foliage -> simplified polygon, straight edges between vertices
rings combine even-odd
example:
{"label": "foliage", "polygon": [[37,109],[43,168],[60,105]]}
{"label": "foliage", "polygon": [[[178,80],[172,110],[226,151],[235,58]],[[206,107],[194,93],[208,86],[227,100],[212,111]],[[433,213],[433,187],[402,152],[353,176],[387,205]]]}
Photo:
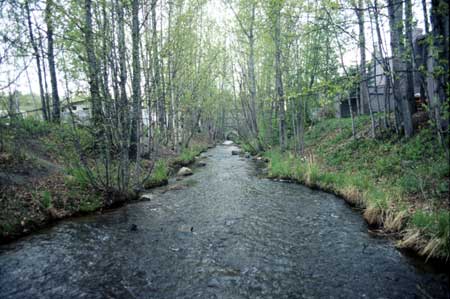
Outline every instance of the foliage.
{"label": "foliage", "polygon": [[69,183],[72,182],[74,183],[81,188],[84,189],[91,187],[91,182],[92,182],[88,172],[85,168],[81,167],[75,167],[69,169],[68,172],[71,177],[67,179]]}
{"label": "foliage", "polygon": [[51,207],[52,205],[52,197],[50,192],[48,191],[44,191],[42,192],[41,193],[41,202],[44,207],[45,208],[47,209]]}

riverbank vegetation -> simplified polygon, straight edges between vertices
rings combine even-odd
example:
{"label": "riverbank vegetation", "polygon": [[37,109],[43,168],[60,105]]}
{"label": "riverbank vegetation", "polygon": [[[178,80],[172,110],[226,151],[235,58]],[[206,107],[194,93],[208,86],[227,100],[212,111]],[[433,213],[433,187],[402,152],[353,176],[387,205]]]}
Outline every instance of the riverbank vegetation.
{"label": "riverbank vegetation", "polygon": [[[89,131],[89,127],[78,126],[74,128],[69,124],[54,124],[31,119],[12,119],[6,124],[0,121],[0,143],[1,147],[0,156],[0,243],[14,239],[46,225],[53,221],[71,216],[80,215],[119,206],[129,201],[138,199],[140,191],[168,184],[169,176],[175,174],[182,160],[184,166],[192,164],[197,156],[208,148],[207,141],[196,138],[192,147],[186,148],[179,154],[165,147],[158,148],[151,159],[145,158],[140,160],[142,171],[139,178],[133,173],[133,179],[140,183],[130,190],[128,194],[119,196],[107,189],[103,189],[97,182],[105,180],[104,171],[97,162],[99,155],[96,143]],[[117,153],[111,153],[112,159],[115,161]],[[136,164],[131,162],[130,167],[136,168]],[[81,156],[84,160],[83,165],[80,161]],[[116,183],[110,182],[114,189]]]}
{"label": "riverbank vegetation", "polygon": [[[361,136],[358,140],[352,139],[351,121],[347,119],[331,119],[318,123],[306,131],[305,140],[305,155],[300,157],[292,152],[281,153],[279,149],[273,149],[264,153],[269,159],[269,177],[293,180],[310,186],[334,193],[342,197],[351,204],[363,209],[364,217],[371,226],[381,228],[384,233],[393,233],[398,236],[398,246],[413,248],[425,256],[432,256],[447,259],[450,253],[449,224],[450,216],[447,204],[448,192],[449,168],[444,149],[440,147],[429,129],[423,129],[411,139],[400,138],[394,134],[387,134],[377,139],[373,139],[368,136]],[[366,117],[356,118],[357,127],[368,134],[370,130],[370,119]]]}
{"label": "riverbank vegetation", "polygon": [[[291,178],[338,193],[364,208],[366,220],[389,231],[401,232],[403,246],[411,247],[428,256],[448,257],[448,244],[445,240],[448,205],[445,183],[448,179],[449,137],[449,30],[448,1],[390,0],[208,0],[197,1],[181,0],[105,0],[97,1],[9,0],[0,2],[0,54],[2,69],[0,80],[2,173],[11,174],[18,169],[39,163],[68,175],[77,184],[92,190],[89,194],[106,194],[108,207],[133,197],[140,188],[156,186],[167,181],[169,165],[182,166],[192,162],[198,150],[197,143],[210,144],[228,138],[238,139],[246,150],[253,153],[266,152],[271,158],[272,176]],[[57,206],[48,190],[42,190],[41,203],[47,209]],[[87,199],[81,210],[95,210],[100,206],[95,199]],[[40,177],[37,166],[28,171]],[[6,188],[18,185],[9,178]],[[39,110],[22,111],[31,104]]]}

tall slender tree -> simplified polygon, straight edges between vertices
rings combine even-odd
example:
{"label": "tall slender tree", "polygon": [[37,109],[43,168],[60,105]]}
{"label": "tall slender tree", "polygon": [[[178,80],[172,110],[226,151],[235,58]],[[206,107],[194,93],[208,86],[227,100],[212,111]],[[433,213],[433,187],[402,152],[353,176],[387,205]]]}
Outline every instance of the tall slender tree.
{"label": "tall slender tree", "polygon": [[47,50],[48,64],[50,75],[51,84],[52,92],[52,121],[56,122],[60,122],[60,101],[58,91],[58,85],[56,71],[56,67],[54,51],[54,38],[53,34],[54,26],[53,22],[54,16],[54,4],[53,0],[46,0],[45,15],[45,20],[47,27]]}

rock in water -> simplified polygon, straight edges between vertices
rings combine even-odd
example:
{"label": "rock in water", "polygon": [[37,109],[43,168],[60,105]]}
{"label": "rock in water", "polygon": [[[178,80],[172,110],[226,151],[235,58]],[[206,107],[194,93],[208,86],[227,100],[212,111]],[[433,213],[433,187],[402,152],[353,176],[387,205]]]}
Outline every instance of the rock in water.
{"label": "rock in water", "polygon": [[232,150],[231,154],[232,152],[232,155],[239,155],[240,153],[240,151],[238,150]]}
{"label": "rock in water", "polygon": [[195,164],[199,167],[203,167],[207,165],[206,162],[202,161],[199,161]]}
{"label": "rock in water", "polygon": [[183,167],[178,171],[177,176],[188,176],[193,174],[192,170],[191,169],[186,167]]}
{"label": "rock in water", "polygon": [[138,229],[138,228],[136,224],[132,224],[130,227],[130,231],[137,231]]}
{"label": "rock in water", "polygon": [[143,200],[153,200],[154,198],[153,194],[149,193],[145,194],[141,195],[140,199],[141,198]]}

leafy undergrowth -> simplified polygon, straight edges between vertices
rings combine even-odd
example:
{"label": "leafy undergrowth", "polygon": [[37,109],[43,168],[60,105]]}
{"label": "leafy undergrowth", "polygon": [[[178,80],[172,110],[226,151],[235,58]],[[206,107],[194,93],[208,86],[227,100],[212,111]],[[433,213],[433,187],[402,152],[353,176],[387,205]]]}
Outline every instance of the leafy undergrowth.
{"label": "leafy undergrowth", "polygon": [[[75,130],[68,124],[57,125],[36,120],[28,119],[18,119],[8,124],[0,123],[0,243],[8,241],[33,231],[55,220],[76,215],[90,213],[119,205],[138,197],[136,192],[131,191],[126,194],[120,194],[111,190],[104,190],[93,185],[92,178],[98,181],[105,181],[104,172],[98,162],[98,151],[93,134],[89,132],[89,128],[79,127]],[[169,175],[178,167],[187,165],[193,162],[198,154],[207,149],[207,143],[200,140],[191,148],[183,150],[179,156],[169,149],[163,148],[158,149],[159,154],[152,160],[141,160],[140,182],[146,178],[143,188],[147,189],[167,184]],[[84,155],[87,165],[80,165],[80,148]],[[113,172],[118,171],[118,165],[115,165],[113,156],[113,162],[110,166]],[[131,175],[134,176],[135,163],[130,163]],[[114,181],[113,177],[108,180]]]}
{"label": "leafy undergrowth", "polygon": [[358,132],[362,132],[355,141],[351,137],[351,125],[349,119],[333,119],[323,121],[308,130],[305,136],[305,156],[299,157],[291,153],[281,153],[275,149],[264,153],[270,159],[269,168],[269,175],[274,178],[292,179],[313,187],[319,188],[336,194],[342,197],[348,202],[364,209],[364,217],[370,225],[382,228],[385,232],[398,234],[398,246],[413,249],[421,255],[449,260],[450,254],[449,168],[443,147],[439,145],[429,129],[424,128],[408,141],[387,135],[378,139],[364,138],[364,132],[368,132],[369,123],[367,117],[361,117],[357,119]]}

